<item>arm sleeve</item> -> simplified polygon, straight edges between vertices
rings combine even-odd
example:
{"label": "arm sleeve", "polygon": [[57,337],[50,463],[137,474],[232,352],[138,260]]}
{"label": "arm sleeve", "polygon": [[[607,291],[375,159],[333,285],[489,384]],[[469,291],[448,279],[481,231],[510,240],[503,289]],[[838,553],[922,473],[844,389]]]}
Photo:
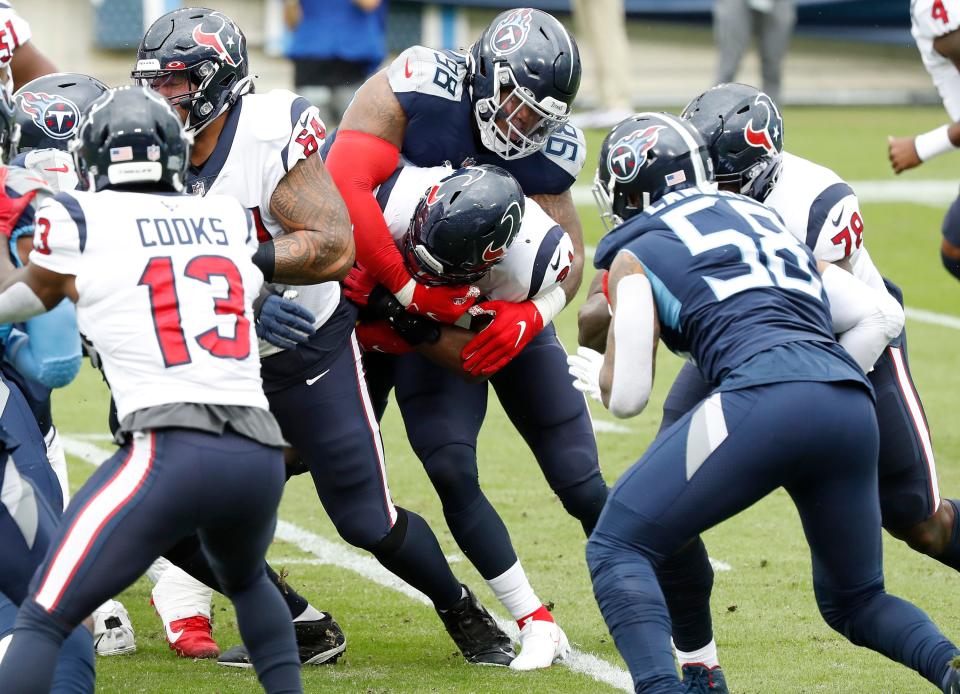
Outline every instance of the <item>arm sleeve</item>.
{"label": "arm sleeve", "polygon": [[656,317],[652,289],[649,281],[643,274],[632,274],[621,279],[617,286],[616,295],[617,303],[613,318],[614,354],[613,377],[609,397],[608,408],[613,415],[619,418],[628,418],[640,413],[646,406],[652,389],[653,379],[653,340]]}
{"label": "arm sleeve", "polygon": [[857,279],[851,274],[833,265],[828,265],[822,272],[824,289],[828,296],[834,331],[839,335],[838,341],[851,355],[865,373],[869,372],[890,341],[902,332],[905,319],[902,307],[886,290],[873,289]]}
{"label": "arm sleeve", "polygon": [[78,373],[82,359],[82,354],[74,304],[68,299],[64,299],[60,304],[48,312],[27,320],[25,324],[25,333],[16,330],[11,334],[4,357],[22,374],[50,388],[63,387],[70,383]]}
{"label": "arm sleeve", "polygon": [[339,132],[327,158],[327,167],[348,209],[353,226],[358,263],[368,269],[393,293],[399,292],[410,279],[384,219],[382,211],[372,191],[393,173],[399,161],[399,151],[397,147],[378,137],[358,131],[347,130]]}

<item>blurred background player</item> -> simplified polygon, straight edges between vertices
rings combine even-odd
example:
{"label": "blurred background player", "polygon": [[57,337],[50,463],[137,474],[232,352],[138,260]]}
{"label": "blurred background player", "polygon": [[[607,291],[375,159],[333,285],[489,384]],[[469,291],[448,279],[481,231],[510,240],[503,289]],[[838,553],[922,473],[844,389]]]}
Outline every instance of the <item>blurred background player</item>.
{"label": "blurred background player", "polygon": [[595,59],[589,62],[597,89],[597,103],[594,110],[578,113],[570,121],[580,128],[610,128],[632,113],[630,90],[623,87],[630,83],[629,64],[630,49],[626,29],[626,20],[623,0],[572,0],[573,17],[578,28],[579,43],[585,45]]}
{"label": "blurred background player", "polygon": [[[353,240],[347,211],[318,153],[326,132],[317,110],[301,97],[283,89],[254,95],[243,33],[226,15],[209,10],[187,8],[166,14],[151,25],[141,43],[134,79],[154,85],[177,109],[196,139],[186,183],[195,194],[218,192],[232,195],[254,214],[260,245],[255,258],[270,283],[259,313],[260,334],[282,330],[290,339],[279,341],[285,348],[261,342],[263,388],[285,436],[312,475],[321,502],[344,541],[371,552],[390,571],[428,596],[444,617],[444,625],[466,658],[476,663],[507,639],[472,594],[454,576],[431,529],[419,515],[394,505],[388,489],[380,431],[371,409],[354,331],[356,308],[341,296],[339,283],[353,263]],[[343,634],[329,616],[312,607],[284,581],[281,588],[295,623],[304,663],[330,661],[344,651]],[[240,647],[223,654],[218,661],[227,666],[250,666],[246,650]],[[294,302],[279,298],[285,292],[295,292]],[[264,318],[274,318],[274,327],[265,327]],[[282,324],[296,318],[294,331]]]}
{"label": "blurred background player", "polygon": [[292,60],[294,68],[294,91],[304,97],[319,109],[321,118],[330,128],[339,123],[350,100],[368,76],[380,67],[386,55],[386,18],[389,0],[284,0],[284,17],[290,33],[285,54]]}
{"label": "blurred background player", "polygon": [[783,60],[787,51],[796,18],[795,0],[714,0],[713,13],[713,24],[717,53],[716,84],[727,83],[734,81],[742,59],[755,37],[761,64],[762,87],[776,102],[781,100],[781,82]]}
{"label": "blurred background player", "polygon": [[[710,672],[681,685],[675,672],[667,604],[657,584],[656,568],[706,528],[721,522],[782,486],[797,507],[813,558],[813,582],[817,603],[826,622],[857,645],[867,646],[915,670],[936,686],[953,693],[960,684],[960,671],[951,664],[958,650],[917,607],[884,592],[880,536],[880,506],[876,489],[876,456],[879,443],[872,390],[856,361],[835,341],[824,286],[809,248],[783,228],[776,213],[747,197],[715,191],[708,147],[692,125],[669,114],[644,113],[627,120],[608,134],[599,165],[609,208],[623,222],[601,240],[595,263],[610,272],[606,292],[613,312],[604,358],[592,376],[606,406],[616,417],[632,417],[643,410],[650,396],[657,343],[662,339],[673,352],[691,354],[706,381],[716,385],[710,396],[659,435],[643,457],[617,483],[586,550],[598,605],[640,692],[715,691]],[[837,419],[833,406],[849,416]]]}
{"label": "blurred background player", "polygon": [[[549,292],[535,301],[489,301],[477,305],[494,316],[492,322],[463,347],[461,370],[474,377],[489,377],[506,368],[511,375],[494,380],[499,400],[531,448],[562,504],[590,533],[608,492],[600,472],[592,426],[584,399],[569,386],[564,354],[551,322],[575,294],[582,278],[583,256],[582,231],[570,190],[586,156],[583,133],[567,123],[580,81],[581,66],[576,42],[557,19],[539,10],[520,8],[498,14],[466,54],[415,46],[402,52],[388,68],[370,78],[355,96],[327,156],[327,165],[345,200],[355,229],[358,265],[412,313],[452,324],[470,309],[481,290],[468,282],[424,283],[413,277],[390,233],[374,192],[383,197],[400,158],[423,167],[470,161],[503,167],[572,241],[573,259],[542,258],[556,272],[569,259],[570,269]],[[485,411],[487,387],[472,386],[418,355],[412,355],[396,394],[410,400],[405,417],[411,442],[442,499],[446,522],[457,542],[489,584],[526,585],[504,523],[481,489],[477,479],[476,436]],[[417,424],[411,410],[425,403],[424,422],[430,421],[430,401],[451,410],[448,429]],[[366,362],[373,392],[386,393],[377,380],[392,377],[372,357]],[[544,398],[544,383],[555,388]]]}
{"label": "blurred background player", "polygon": [[[347,281],[347,295],[394,326],[399,334],[385,334],[383,323],[361,324],[357,334],[368,353],[364,362],[372,362],[371,397],[380,418],[393,386],[409,439],[441,498],[447,519],[462,550],[485,578],[489,587],[518,623],[522,651],[510,667],[522,670],[546,667],[567,655],[568,640],[531,586],[498,515],[497,541],[505,534],[507,543],[489,542],[490,527],[477,524],[464,535],[458,508],[469,514],[473,503],[489,503],[481,490],[476,452],[477,438],[486,414],[488,384],[465,379],[460,351],[475,335],[469,320],[447,327],[407,312],[385,288],[377,286],[368,302],[369,287],[358,287],[352,274]],[[573,247],[570,238],[533,200],[525,199],[514,177],[498,166],[478,165],[460,168],[403,166],[381,186],[377,196],[389,229],[412,276],[424,284],[474,283],[486,301],[544,303],[566,276],[572,263]],[[554,361],[550,352],[562,358],[562,349],[556,341],[540,345],[537,362],[524,361],[527,374],[514,367],[516,359],[490,378],[497,393],[511,392],[507,384],[520,380],[537,381],[536,402],[501,396],[513,421],[535,450],[543,451],[539,440],[549,437],[564,447],[568,440],[561,426],[551,427],[541,415],[543,401],[582,401],[564,378],[552,378],[542,367]],[[550,484],[568,504],[581,487],[603,498],[604,482],[599,469],[585,471],[544,464],[543,469]],[[430,453],[443,445],[464,447],[458,467],[439,467]],[[476,306],[474,322],[480,327],[488,317]],[[393,359],[382,352],[404,355]]]}
{"label": "blurred background player", "polygon": [[[90,107],[82,123],[75,155],[84,191],[60,193],[40,210],[30,264],[4,277],[0,318],[19,321],[70,298],[77,303],[80,328],[99,350],[116,402],[125,443],[86,483],[69,507],[43,566],[36,572],[0,674],[0,690],[37,692],[49,689],[51,665],[67,632],[104,599],[131,585],[160,553],[184,537],[198,531],[214,571],[235,606],[239,628],[246,640],[261,684],[267,692],[302,691],[294,635],[277,593],[264,573],[264,554],[272,539],[283,484],[282,437],[262,392],[251,305],[264,278],[250,259],[256,249],[253,218],[231,197],[214,196],[202,201],[184,194],[183,177],[189,161],[190,137],[161,96],[138,86],[108,91]],[[221,296],[215,278],[227,279],[228,296]],[[229,331],[218,316],[229,317],[233,330]]]}
{"label": "blurred background player", "polygon": [[[912,0],[911,5],[911,30],[924,64],[940,95],[944,107],[953,122],[914,137],[888,137],[888,153],[892,167],[897,174],[918,166],[925,161],[960,147],[960,2],[956,0]],[[942,224],[941,259],[948,272],[960,280],[960,197],[949,207]]]}

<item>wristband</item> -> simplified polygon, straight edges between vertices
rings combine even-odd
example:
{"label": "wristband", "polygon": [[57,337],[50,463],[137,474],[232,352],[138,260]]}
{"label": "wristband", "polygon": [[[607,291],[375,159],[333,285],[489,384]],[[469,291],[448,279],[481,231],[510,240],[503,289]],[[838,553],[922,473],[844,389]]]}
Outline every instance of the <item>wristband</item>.
{"label": "wristband", "polygon": [[919,135],[914,138],[914,144],[919,159],[924,162],[930,159],[945,153],[957,149],[950,140],[949,135],[949,125],[943,125],[935,129],[926,133]]}
{"label": "wristband", "polygon": [[562,287],[558,285],[533,300],[533,303],[541,315],[543,325],[546,325],[554,319],[566,305],[566,296]]}
{"label": "wristband", "polygon": [[264,277],[264,282],[271,282],[273,278],[275,270],[275,247],[274,240],[272,240],[260,243],[252,258],[253,262],[261,271]]}

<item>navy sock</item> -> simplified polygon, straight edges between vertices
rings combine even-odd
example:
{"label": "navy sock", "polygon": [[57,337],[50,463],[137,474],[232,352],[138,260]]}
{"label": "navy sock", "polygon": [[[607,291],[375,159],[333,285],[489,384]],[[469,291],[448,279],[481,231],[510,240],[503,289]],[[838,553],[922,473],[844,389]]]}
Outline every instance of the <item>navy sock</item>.
{"label": "navy sock", "polygon": [[501,575],[517,562],[517,556],[513,548],[508,530],[499,515],[481,491],[475,500],[467,507],[457,512],[444,512],[448,526],[457,544],[484,579],[489,580]]}
{"label": "navy sock", "polygon": [[374,555],[383,566],[410,585],[427,595],[437,609],[444,610],[452,606],[462,595],[461,585],[450,569],[435,534],[423,518],[413,512],[397,507],[398,519],[389,533],[373,551]]}
{"label": "navy sock", "polygon": [[677,649],[688,652],[697,650],[708,644],[713,639],[710,600],[714,578],[714,573],[704,544],[699,536],[680,551],[669,557],[658,567],[656,573],[671,617],[674,643]]}
{"label": "navy sock", "polygon": [[270,565],[265,563],[266,575],[268,579],[279,591],[283,600],[288,608],[291,618],[294,619],[304,612],[309,604],[307,600],[296,592],[286,581],[285,577],[282,577],[275,572]]}

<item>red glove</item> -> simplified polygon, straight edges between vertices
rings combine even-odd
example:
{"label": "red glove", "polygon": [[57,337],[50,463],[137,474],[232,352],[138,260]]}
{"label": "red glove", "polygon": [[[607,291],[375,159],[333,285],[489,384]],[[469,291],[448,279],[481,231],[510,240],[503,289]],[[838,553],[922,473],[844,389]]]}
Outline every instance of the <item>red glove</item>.
{"label": "red glove", "polygon": [[370,293],[377,286],[377,279],[363,267],[359,265],[353,267],[343,281],[343,293],[348,299],[359,306],[363,307],[367,305]]}
{"label": "red glove", "polygon": [[464,370],[475,376],[489,376],[502,368],[520,353],[526,346],[545,326],[539,310],[531,299],[520,303],[501,301],[485,302],[479,305],[482,309],[496,312],[492,322],[466,345],[461,354]]}
{"label": "red glove", "polygon": [[26,208],[35,197],[39,189],[45,185],[43,179],[29,179],[38,184],[36,188],[26,192],[16,198],[11,198],[5,191],[6,180],[9,171],[8,167],[1,167],[0,172],[0,233],[10,239],[14,228]]}
{"label": "red glove", "polygon": [[453,285],[429,286],[418,283],[411,278],[407,286],[394,294],[409,312],[425,316],[442,323],[453,324],[474,305],[480,294],[479,287],[472,285]]}
{"label": "red glove", "polygon": [[411,351],[415,348],[398,335],[385,319],[373,322],[356,324],[356,333],[358,341],[365,351],[372,351],[390,354],[403,354]]}

